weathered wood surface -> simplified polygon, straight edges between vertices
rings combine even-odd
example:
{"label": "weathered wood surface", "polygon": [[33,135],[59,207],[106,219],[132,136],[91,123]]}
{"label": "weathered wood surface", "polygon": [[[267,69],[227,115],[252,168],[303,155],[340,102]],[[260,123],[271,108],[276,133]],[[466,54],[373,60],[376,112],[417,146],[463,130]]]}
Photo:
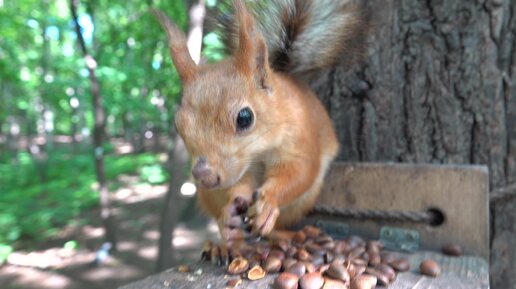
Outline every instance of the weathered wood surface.
{"label": "weathered wood surface", "polygon": [[357,221],[350,219],[336,220],[348,224],[350,232],[372,239],[378,239],[381,227],[388,226],[414,230],[418,232],[420,237],[420,248],[425,249],[439,250],[444,244],[453,243],[460,244],[467,254],[480,256],[489,261],[489,225],[488,188],[489,184],[487,168],[482,166],[396,164],[352,163],[336,162],[332,167],[326,179],[323,190],[318,200],[318,204],[326,204],[330,206],[346,208],[384,210],[391,211],[416,211],[423,212],[431,208],[438,209],[444,213],[445,218],[443,224],[438,226],[430,226],[429,224],[392,222],[379,220],[367,221]]}
{"label": "weathered wood surface", "polygon": [[[388,287],[393,289],[412,288],[422,289],[429,288],[469,288],[473,289],[489,288],[489,267],[487,262],[489,258],[488,227],[488,178],[485,166],[464,166],[352,163],[335,163],[331,169],[318,203],[334,206],[384,210],[406,210],[423,211],[429,208],[437,208],[445,212],[446,220],[441,226],[433,227],[426,224],[396,223],[383,222],[378,220],[372,221],[333,220],[336,224],[344,223],[350,226],[348,234],[358,234],[370,239],[379,239],[379,229],[386,225],[414,230],[420,234],[420,248],[429,248],[440,249],[444,243],[459,243],[468,255],[458,258],[421,250],[408,256],[411,262],[411,271],[399,275],[396,281]],[[223,269],[204,263],[196,263],[189,274],[179,273],[176,268],[129,285],[122,289],[209,288],[224,288],[228,278]],[[425,259],[432,259],[438,262],[442,267],[443,274],[437,278],[425,277],[418,273],[419,263]],[[262,280],[253,282],[245,281],[239,288],[270,288],[274,275]],[[313,216],[303,221],[309,222],[319,216]],[[320,221],[326,222],[329,218],[323,217]]]}
{"label": "weathered wood surface", "polygon": [[[412,269],[408,272],[399,274],[395,282],[387,288],[394,289],[489,289],[488,270],[488,264],[483,258],[465,256],[461,257],[449,257],[439,254],[431,252],[420,252],[409,256]],[[143,280],[121,287],[121,289],[213,289],[226,288],[226,281],[235,277],[226,275],[224,269],[206,263],[196,263],[191,266],[191,273],[179,273],[176,267]],[[443,272],[439,277],[433,278],[424,276],[419,273],[419,265],[421,261],[429,258],[435,260],[440,264]],[[243,278],[243,283],[237,288],[260,289],[270,288],[276,273],[263,279],[251,282]]]}
{"label": "weathered wood surface", "polygon": [[[358,0],[366,3],[372,15],[374,29],[365,65],[350,73],[346,65],[330,71],[313,84],[328,109],[335,124],[341,145],[340,161],[356,161],[438,163],[461,163],[484,164],[489,167],[491,190],[516,181],[516,1],[512,0],[440,0]],[[516,245],[516,198],[492,205],[492,247],[491,251],[493,288],[516,288]]]}

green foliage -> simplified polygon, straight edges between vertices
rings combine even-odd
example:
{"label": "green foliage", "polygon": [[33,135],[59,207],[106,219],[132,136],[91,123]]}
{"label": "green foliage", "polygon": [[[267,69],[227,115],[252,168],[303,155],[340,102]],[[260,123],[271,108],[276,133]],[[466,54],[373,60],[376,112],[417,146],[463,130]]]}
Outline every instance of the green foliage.
{"label": "green foliage", "polygon": [[151,184],[159,184],[163,183],[167,180],[168,176],[166,172],[162,166],[158,165],[146,165],[148,166],[143,166],[140,171],[140,178],[141,180]]}
{"label": "green foliage", "polygon": [[[25,153],[19,153],[18,158],[19,163],[14,171],[12,164],[4,160],[0,164],[0,185],[2,189],[0,196],[0,243],[10,244],[22,237],[34,239],[43,239],[53,235],[58,228],[65,225],[78,216],[83,209],[98,205],[98,194],[94,187],[96,180],[93,163],[93,159],[90,151],[75,153],[62,149],[51,151],[46,162],[38,162]],[[135,174],[152,168],[153,170],[142,177],[142,181],[148,181],[152,183],[159,183],[167,179],[166,172],[161,169],[157,156],[149,153],[135,155],[108,155],[105,159],[106,178],[113,183],[120,174]]]}
{"label": "green foliage", "polygon": [[218,33],[213,32],[209,32],[211,33],[206,34],[203,39],[203,46],[204,44],[203,55],[210,61],[218,61],[222,60],[225,56],[224,51],[224,46],[221,40],[220,41],[220,36],[216,34]]}
{"label": "green foliage", "polygon": [[[87,139],[92,135],[95,113],[92,106],[91,85],[83,54],[78,44],[68,0],[43,1],[33,0],[1,1],[0,10],[0,139],[5,139],[15,127],[19,135],[29,138],[42,134],[66,135],[81,134]],[[95,73],[98,79],[106,115],[107,135],[127,137],[148,130],[165,133],[170,130],[174,107],[180,96],[181,86],[179,78],[171,63],[165,33],[149,11],[149,3],[168,14],[185,31],[188,21],[184,1],[157,0],[149,1],[96,0],[80,2],[78,14],[88,51],[96,61]],[[49,146],[41,147],[42,155],[34,156],[24,150],[15,149],[9,150],[0,142],[0,263],[9,253],[13,242],[22,238],[43,239],[55,233],[58,228],[76,220],[82,210],[98,205],[98,194],[95,188],[96,179],[94,171],[92,147],[85,150]],[[112,145],[108,143],[102,145],[106,156],[105,169],[110,189],[117,187],[116,176],[129,173],[139,175],[141,181],[155,184],[165,182],[169,177],[154,154],[145,154],[116,156]],[[204,38],[204,56],[211,61],[218,61],[224,56],[222,43],[216,34],[208,33]],[[208,0],[207,5],[214,10],[227,6],[228,1]],[[52,126],[41,130],[48,117]],[[73,241],[66,246],[75,247]]]}
{"label": "green foliage", "polygon": [[[77,37],[71,18],[68,0],[45,1],[25,0],[21,1],[9,1],[0,8],[0,125],[12,119],[20,124],[21,134],[35,134],[36,124],[45,110],[52,111],[55,123],[53,133],[62,134],[71,134],[75,126],[92,128],[93,120],[89,79],[82,53],[77,44]],[[157,128],[162,131],[168,131],[171,115],[168,111],[178,99],[181,88],[179,79],[171,64],[165,34],[159,24],[149,12],[149,1],[99,1],[80,1],[79,17],[88,49],[97,61],[96,74],[101,84],[100,88],[108,118],[108,129],[113,135],[122,134],[128,129]],[[181,27],[186,28],[187,15],[183,1],[154,1],[155,6],[169,14]],[[4,124],[0,129],[0,133],[8,131],[8,127]],[[78,107],[72,107],[71,103],[76,101]]]}
{"label": "green foliage", "polygon": [[11,246],[4,244],[0,243],[0,266],[6,260],[10,253],[12,253],[13,250]]}
{"label": "green foliage", "polygon": [[206,2],[206,6],[211,7],[215,7],[217,4],[217,0],[207,0]]}
{"label": "green foliage", "polygon": [[69,240],[71,241],[67,241],[63,246],[64,249],[74,250],[79,248],[79,246],[78,242],[74,240]]}

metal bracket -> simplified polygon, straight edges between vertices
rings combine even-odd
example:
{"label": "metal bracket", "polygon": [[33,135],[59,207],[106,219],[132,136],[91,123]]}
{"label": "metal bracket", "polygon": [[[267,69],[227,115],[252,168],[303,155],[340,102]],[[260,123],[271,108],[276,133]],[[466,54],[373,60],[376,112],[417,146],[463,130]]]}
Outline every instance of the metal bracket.
{"label": "metal bracket", "polygon": [[414,252],[418,250],[420,242],[420,235],[418,231],[385,226],[380,229],[380,240],[384,245],[387,248],[391,250],[399,250],[409,252]]}
{"label": "metal bracket", "polygon": [[[345,221],[349,226],[350,234],[357,234],[365,238],[378,239],[382,226],[389,226],[417,231],[419,234],[418,249],[440,251],[443,245],[450,243],[461,245],[465,253],[480,256],[489,261],[489,180],[487,167],[481,166],[417,164],[367,163],[336,163],[332,165],[317,201],[317,206],[327,206],[344,209],[403,212],[427,212],[431,210],[437,212],[441,215],[434,224],[395,221],[382,219],[371,219],[337,218]],[[456,210],[464,201],[468,200],[468,205]],[[317,215],[317,218],[327,220],[329,216]],[[412,243],[409,239],[401,243]],[[385,238],[394,244],[398,242]],[[403,245],[394,245],[399,248]]]}

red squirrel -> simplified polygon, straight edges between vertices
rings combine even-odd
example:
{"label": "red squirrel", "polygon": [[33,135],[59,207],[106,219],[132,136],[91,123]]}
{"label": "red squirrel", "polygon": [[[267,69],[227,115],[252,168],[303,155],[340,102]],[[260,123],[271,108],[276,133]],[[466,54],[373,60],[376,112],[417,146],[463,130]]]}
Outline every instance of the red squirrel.
{"label": "red squirrel", "polygon": [[[244,200],[251,205],[246,212],[252,235],[268,235],[275,229],[281,229],[297,221],[314,206],[328,168],[338,152],[339,146],[333,125],[326,111],[312,90],[302,80],[305,75],[332,65],[344,55],[354,57],[351,52],[356,45],[351,43],[354,36],[360,33],[361,21],[359,8],[347,0],[275,0],[251,13],[242,0],[234,0],[235,11],[233,23],[226,27],[231,56],[217,63],[196,65],[189,55],[184,34],[162,14],[155,13],[167,32],[172,59],[183,85],[183,94],[180,106],[175,115],[175,124],[192,158],[192,172],[198,188],[198,200],[202,210],[217,219],[222,239],[227,241],[243,237],[242,233],[233,221],[236,213],[235,201]],[[255,18],[263,20],[257,24]]]}

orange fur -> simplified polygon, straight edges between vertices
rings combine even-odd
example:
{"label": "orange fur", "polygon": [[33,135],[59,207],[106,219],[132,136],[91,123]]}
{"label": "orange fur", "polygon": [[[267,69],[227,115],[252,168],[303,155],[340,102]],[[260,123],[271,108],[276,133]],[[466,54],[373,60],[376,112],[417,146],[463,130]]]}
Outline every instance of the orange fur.
{"label": "orange fur", "polygon": [[189,55],[186,40],[184,35],[181,31],[175,24],[171,22],[169,18],[159,10],[152,9],[151,11],[165,29],[167,33],[169,47],[173,62],[182,81],[185,83],[193,80],[194,77],[197,72],[197,68],[195,63]]}
{"label": "orange fur", "polygon": [[[241,25],[239,50],[233,56],[215,64],[204,64],[192,70],[184,54],[171,53],[175,63],[177,71],[186,71],[190,81],[185,81],[181,106],[176,115],[176,126],[185,143],[194,164],[202,162],[208,172],[210,186],[198,185],[198,200],[202,209],[219,220],[221,230],[227,220],[228,205],[238,196],[251,200],[254,191],[260,192],[260,198],[250,210],[255,232],[259,234],[269,234],[273,228],[284,227],[298,220],[314,205],[328,167],[338,152],[338,142],[329,116],[310,88],[287,74],[273,71],[269,66],[267,47],[261,33],[254,28],[254,20],[241,1],[236,1],[237,11]],[[248,106],[254,114],[254,123],[244,131],[237,131],[236,121],[239,110]]]}

